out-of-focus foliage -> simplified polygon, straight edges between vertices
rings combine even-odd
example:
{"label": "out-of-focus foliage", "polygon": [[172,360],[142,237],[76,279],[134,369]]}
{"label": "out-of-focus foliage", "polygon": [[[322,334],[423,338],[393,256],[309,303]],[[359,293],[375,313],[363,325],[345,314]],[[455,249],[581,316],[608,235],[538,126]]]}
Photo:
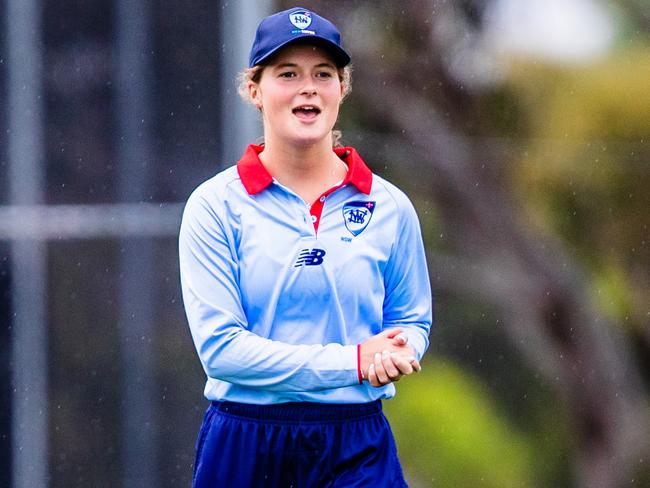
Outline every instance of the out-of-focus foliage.
{"label": "out-of-focus foliage", "polygon": [[515,169],[514,180],[522,203],[533,221],[565,238],[574,255],[592,274],[593,292],[603,311],[636,328],[647,327],[650,290],[650,190],[650,97],[647,90],[650,77],[650,47],[642,44],[635,44],[612,54],[608,59],[592,66],[567,68],[521,64],[510,79],[525,111],[530,136],[526,153]]}
{"label": "out-of-focus foliage", "polygon": [[398,449],[403,460],[405,471],[426,486],[444,486],[460,488],[472,488],[477,486],[499,488],[534,486],[533,452],[529,441],[523,433],[518,432],[494,402],[479,379],[449,362],[438,360],[428,362],[422,373],[399,384],[399,393],[395,399],[385,403],[385,409],[399,443]]}

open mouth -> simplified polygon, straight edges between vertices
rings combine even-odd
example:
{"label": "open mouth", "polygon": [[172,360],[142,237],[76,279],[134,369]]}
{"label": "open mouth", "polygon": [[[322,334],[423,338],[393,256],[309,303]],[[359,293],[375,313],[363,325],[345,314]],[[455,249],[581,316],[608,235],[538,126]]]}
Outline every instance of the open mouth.
{"label": "open mouth", "polygon": [[321,111],[319,108],[313,105],[302,105],[297,107],[292,110],[293,114],[301,118],[308,119],[315,118]]}

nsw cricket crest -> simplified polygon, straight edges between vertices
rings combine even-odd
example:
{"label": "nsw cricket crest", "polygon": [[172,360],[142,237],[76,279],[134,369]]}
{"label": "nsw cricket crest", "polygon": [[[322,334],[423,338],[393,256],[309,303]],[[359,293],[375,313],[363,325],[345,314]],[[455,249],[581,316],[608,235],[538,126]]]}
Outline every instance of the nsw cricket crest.
{"label": "nsw cricket crest", "polygon": [[311,24],[312,20],[311,13],[305,10],[301,10],[293,12],[289,15],[290,22],[299,29],[303,30],[308,28]]}
{"label": "nsw cricket crest", "polygon": [[355,236],[359,235],[367,226],[371,219],[375,206],[375,201],[352,201],[346,203],[343,207],[343,215],[346,228]]}

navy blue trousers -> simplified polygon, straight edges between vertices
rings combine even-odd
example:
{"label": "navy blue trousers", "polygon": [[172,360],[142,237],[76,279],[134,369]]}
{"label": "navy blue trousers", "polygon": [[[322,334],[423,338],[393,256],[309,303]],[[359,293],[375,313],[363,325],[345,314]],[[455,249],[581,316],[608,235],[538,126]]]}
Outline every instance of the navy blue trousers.
{"label": "navy blue trousers", "polygon": [[382,412],[380,400],[372,403],[349,405],[306,403],[289,403],[273,405],[253,405],[228,402],[212,402],[205,415],[198,440],[193,484],[195,488],[235,487],[239,488],[256,487],[310,488],[317,487],[384,487],[397,488],[406,486],[399,461],[393,436],[388,423]]}

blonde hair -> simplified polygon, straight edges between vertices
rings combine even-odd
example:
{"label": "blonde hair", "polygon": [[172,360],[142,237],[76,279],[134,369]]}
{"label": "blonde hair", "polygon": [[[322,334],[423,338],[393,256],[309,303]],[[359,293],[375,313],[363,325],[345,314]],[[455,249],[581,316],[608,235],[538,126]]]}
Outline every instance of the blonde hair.
{"label": "blonde hair", "polygon": [[[238,87],[238,93],[245,102],[253,104],[248,87],[250,83],[259,84],[266,65],[257,65],[251,68],[248,68],[239,73],[237,77]],[[348,96],[351,91],[352,86],[352,66],[348,65],[341,68],[337,68],[338,76],[343,86],[343,92],[342,101]],[[335,128],[332,132],[332,141],[334,147],[341,147],[342,132]]]}

